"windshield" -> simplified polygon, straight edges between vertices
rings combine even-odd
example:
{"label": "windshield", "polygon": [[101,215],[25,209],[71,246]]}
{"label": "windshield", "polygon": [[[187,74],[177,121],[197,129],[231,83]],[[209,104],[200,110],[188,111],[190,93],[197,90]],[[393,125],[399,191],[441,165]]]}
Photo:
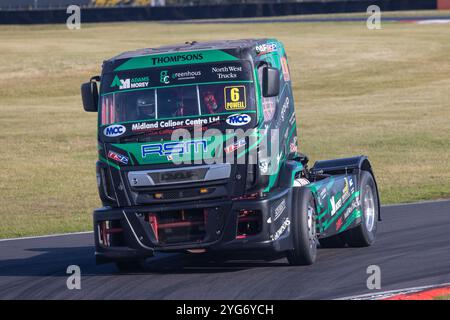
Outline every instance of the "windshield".
{"label": "windshield", "polygon": [[106,125],[117,123],[147,121],[198,116],[224,115],[255,110],[256,106],[251,63],[244,61],[209,64],[185,65],[174,67],[143,69],[107,74],[102,76],[101,97],[100,125]]}

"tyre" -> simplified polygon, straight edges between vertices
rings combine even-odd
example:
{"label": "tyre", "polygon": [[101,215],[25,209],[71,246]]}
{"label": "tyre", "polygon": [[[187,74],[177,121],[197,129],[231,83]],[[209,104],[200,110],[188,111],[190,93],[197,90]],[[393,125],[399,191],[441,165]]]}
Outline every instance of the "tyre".
{"label": "tyre", "polygon": [[121,272],[136,272],[144,270],[145,266],[145,260],[125,260],[123,261],[116,261],[115,264],[117,269]]}
{"label": "tyre", "polygon": [[313,194],[311,192],[308,188],[302,187],[293,187],[292,214],[292,219],[291,228],[294,246],[293,250],[287,252],[287,259],[291,265],[310,265],[315,262],[317,254],[317,243],[316,220],[316,212]]}
{"label": "tyre", "polygon": [[339,234],[327,238],[319,239],[320,246],[323,248],[341,248],[345,247],[346,243],[345,238],[344,240],[343,235]]}
{"label": "tyre", "polygon": [[378,195],[374,179],[371,173],[367,171],[362,171],[361,175],[360,190],[360,195],[362,214],[362,219],[361,224],[345,233],[345,240],[350,247],[366,247],[371,245],[375,240],[380,209],[379,206]]}

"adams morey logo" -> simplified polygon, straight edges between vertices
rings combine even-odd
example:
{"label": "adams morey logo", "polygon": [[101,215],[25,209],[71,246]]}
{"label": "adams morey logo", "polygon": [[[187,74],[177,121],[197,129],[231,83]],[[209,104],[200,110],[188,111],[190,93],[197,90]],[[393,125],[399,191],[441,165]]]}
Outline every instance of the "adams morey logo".
{"label": "adams morey logo", "polygon": [[150,80],[148,76],[143,77],[129,78],[121,79],[116,75],[113,80],[110,86],[111,88],[118,87],[119,87],[119,90],[125,89],[142,88],[148,87]]}

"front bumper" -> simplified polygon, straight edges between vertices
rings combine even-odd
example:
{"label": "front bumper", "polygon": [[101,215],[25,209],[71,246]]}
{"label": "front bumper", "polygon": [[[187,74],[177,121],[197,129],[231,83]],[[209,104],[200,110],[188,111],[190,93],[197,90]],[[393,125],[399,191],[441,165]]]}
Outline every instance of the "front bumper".
{"label": "front bumper", "polygon": [[[292,221],[291,213],[292,193],[290,187],[275,192],[263,199],[245,200],[211,200],[121,208],[111,208],[107,207],[96,209],[93,214],[94,220],[94,229],[97,263],[151,257],[155,251],[168,252],[180,252],[195,249],[205,249],[209,251],[234,250],[268,250],[274,252],[280,252],[292,249],[291,228],[289,221]],[[204,214],[203,237],[194,241],[184,241],[171,243],[163,242],[158,237],[158,227],[150,223],[151,215],[163,215],[168,212],[176,210],[203,210]],[[239,234],[238,227],[239,216],[242,210],[251,210],[258,213],[260,220],[260,227],[257,233],[245,235]]]}

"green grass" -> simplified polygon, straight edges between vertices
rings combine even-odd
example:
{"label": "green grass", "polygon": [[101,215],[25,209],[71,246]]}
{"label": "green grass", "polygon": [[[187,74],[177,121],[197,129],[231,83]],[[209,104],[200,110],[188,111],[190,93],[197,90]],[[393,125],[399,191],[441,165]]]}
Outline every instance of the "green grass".
{"label": "green grass", "polygon": [[434,298],[434,300],[450,300],[450,294],[446,294],[448,295],[439,296]]}
{"label": "green grass", "polygon": [[394,203],[450,197],[450,40],[450,25],[421,25],[401,23],[383,23],[383,30],[368,30],[364,23],[325,23],[176,25],[152,23],[115,23],[113,24],[83,25],[81,30],[67,30],[64,25],[38,26],[0,26],[0,33],[0,164],[0,237],[7,237],[87,230],[91,230],[91,210],[100,205],[97,195],[94,164],[96,159],[96,115],[83,112],[79,94],[80,84],[99,72],[102,61],[123,51],[193,40],[275,37],[284,42],[289,56],[296,101],[301,150],[315,160],[361,154],[369,155],[380,185],[382,203]]}

